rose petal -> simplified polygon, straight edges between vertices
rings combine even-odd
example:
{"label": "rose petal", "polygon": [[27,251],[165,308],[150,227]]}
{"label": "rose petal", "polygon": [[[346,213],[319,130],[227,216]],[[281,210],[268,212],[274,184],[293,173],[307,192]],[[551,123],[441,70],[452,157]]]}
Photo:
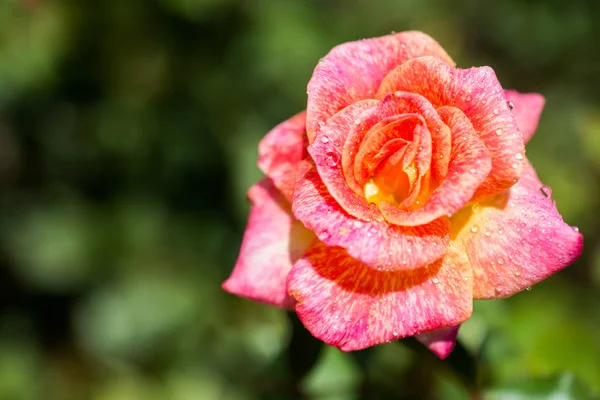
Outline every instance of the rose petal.
{"label": "rose petal", "polygon": [[527,163],[520,181],[508,191],[498,195],[481,204],[475,205],[473,209],[462,211],[452,218],[453,235],[465,248],[474,271],[474,298],[483,299],[508,297],[544,279],[572,263],[582,253],[583,239],[577,230],[564,223],[553,201],[545,196],[542,188],[546,189],[538,178],[533,168]]}
{"label": "rose petal", "polygon": [[512,111],[517,123],[519,129],[523,135],[524,141],[526,144],[535,133],[541,114],[545,104],[545,100],[543,96],[537,93],[522,93],[512,90],[505,90],[506,100],[512,103],[508,104],[512,107]]}
{"label": "rose petal", "polygon": [[301,223],[293,218],[289,204],[269,179],[264,179],[249,189],[249,197],[253,205],[251,209],[247,228],[245,232],[239,256],[232,274],[223,285],[223,289],[233,294],[269,304],[293,309],[295,301],[288,296],[286,288],[286,277],[293,264],[304,252],[314,238],[314,234],[306,229]]}
{"label": "rose petal", "polygon": [[369,39],[346,43],[335,47],[318,64],[308,85],[307,124],[307,133],[311,144],[319,127],[319,122],[323,123],[340,110],[349,105],[363,99],[372,98],[381,81],[389,71],[409,59],[425,55],[431,55],[441,58],[450,65],[454,65],[452,60],[441,46],[429,36],[420,32],[413,31],[394,34],[377,38]]}
{"label": "rose petal", "polygon": [[445,359],[453,350],[460,325],[457,326],[435,330],[427,333],[416,335],[415,338],[430,349],[433,353],[441,359]]}
{"label": "rose petal", "polygon": [[433,192],[430,197],[421,208],[410,211],[405,211],[386,203],[380,203],[380,209],[386,220],[392,223],[407,226],[414,226],[430,222],[439,217],[454,213],[463,207],[471,198],[490,172],[491,168],[491,161],[489,152],[474,130],[470,122],[462,112],[456,108],[445,106],[438,109],[439,115],[451,130],[452,138],[452,147],[448,174],[442,182]]}
{"label": "rose petal", "polygon": [[347,212],[356,217],[367,221],[381,219],[381,215],[377,209],[370,206],[363,196],[349,186],[342,168],[342,151],[348,132],[356,126],[355,121],[362,112],[380,102],[374,100],[364,100],[349,106],[334,116],[317,132],[316,139],[308,148],[308,152],[314,161],[319,174],[332,196]]}
{"label": "rose petal", "polygon": [[370,346],[432,330],[455,326],[469,318],[472,312],[471,285],[472,274],[464,253],[458,252],[452,247],[444,258],[427,267],[412,271],[384,272],[371,269],[352,258],[341,248],[327,246],[320,242],[315,242],[294,266],[288,277],[288,292],[298,301],[296,312],[308,330],[317,338],[344,351],[360,350]]}
{"label": "rose petal", "polygon": [[376,97],[383,98],[389,94],[398,91],[416,93],[426,97],[435,107],[450,106],[458,108],[468,117],[481,139],[488,149],[492,158],[492,170],[477,192],[475,197],[481,199],[509,188],[518,180],[522,169],[522,162],[518,159],[524,155],[524,143],[513,116],[508,106],[504,92],[492,69],[487,67],[464,69],[453,68],[441,60],[434,57],[423,57],[407,61],[388,74],[381,84]]}
{"label": "rose petal", "polygon": [[304,158],[303,156],[305,145],[304,141],[306,112],[302,112],[279,124],[264,137],[259,144],[259,154],[258,165],[265,175],[271,179],[275,185],[283,194],[288,201],[291,201],[293,190],[295,183],[297,164]]}
{"label": "rose petal", "polygon": [[345,248],[351,256],[373,268],[381,270],[408,270],[422,267],[431,263],[443,256],[446,252],[449,241],[447,219],[443,218],[426,225],[415,227],[401,227],[378,221],[361,221],[347,214],[331,196],[313,166],[304,160],[299,170],[299,179],[295,189],[292,207],[294,215],[323,242],[330,246],[339,246]]}

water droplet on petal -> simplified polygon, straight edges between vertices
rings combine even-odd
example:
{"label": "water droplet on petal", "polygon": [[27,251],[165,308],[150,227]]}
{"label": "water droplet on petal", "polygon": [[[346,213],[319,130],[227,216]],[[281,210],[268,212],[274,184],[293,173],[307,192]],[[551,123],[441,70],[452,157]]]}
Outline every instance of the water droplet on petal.
{"label": "water droplet on petal", "polygon": [[323,121],[319,121],[317,122],[320,127],[323,127],[325,124],[325,122]]}
{"label": "water droplet on petal", "polygon": [[499,110],[498,109],[494,109],[493,112],[493,114],[498,115],[499,114]]}
{"label": "water droplet on petal", "polygon": [[472,207],[472,212],[475,214],[479,213],[481,210],[481,206],[478,204],[473,204]]}
{"label": "water droplet on petal", "polygon": [[439,282],[439,279],[437,278],[433,278],[432,281],[435,285],[436,284]]}
{"label": "water droplet on petal", "polygon": [[518,160],[522,160],[523,158],[523,154],[521,153],[517,153],[516,152],[515,157]]}
{"label": "water droplet on petal", "polygon": [[498,292],[498,294],[502,293],[503,289],[502,287],[496,287],[495,290],[497,294]]}
{"label": "water droplet on petal", "polygon": [[477,171],[475,168],[471,168],[470,170],[470,174],[471,173],[475,174]]}
{"label": "water droplet on petal", "polygon": [[356,119],[354,122],[355,125],[358,125],[362,122],[358,119]]}
{"label": "water droplet on petal", "polygon": [[501,227],[500,230],[499,228],[497,232],[500,236],[501,235],[505,232],[504,231]]}
{"label": "water droplet on petal", "polygon": [[477,225],[473,225],[470,230],[471,230],[472,233],[477,233],[479,230],[479,226]]}
{"label": "water droplet on petal", "polygon": [[500,128],[499,127],[496,131],[497,136],[498,135],[501,135],[503,132],[504,131]]}
{"label": "water droplet on petal", "polygon": [[497,263],[500,265],[504,264],[504,260],[502,258],[498,258]]}
{"label": "water droplet on petal", "polygon": [[331,167],[332,167],[336,166],[339,162],[340,157],[338,153],[333,152],[330,152],[326,153],[326,164]]}
{"label": "water droplet on petal", "polygon": [[533,288],[530,286],[525,289],[528,291],[529,291]]}
{"label": "water droplet on petal", "polygon": [[487,230],[486,230],[484,234],[486,237],[490,237],[491,236],[491,232]]}
{"label": "water droplet on petal", "polygon": [[576,232],[579,232],[579,228],[575,226],[571,228]]}
{"label": "water droplet on petal", "polygon": [[542,186],[540,189],[541,192],[546,198],[550,198],[552,194],[552,191],[550,187],[546,186]]}
{"label": "water droplet on petal", "polygon": [[329,142],[329,138],[326,136],[322,136],[321,138],[321,142],[323,143],[327,143]]}
{"label": "water droplet on petal", "polygon": [[512,166],[512,168],[517,169],[519,166],[519,164],[517,163],[513,163]]}
{"label": "water droplet on petal", "polygon": [[510,110],[513,110],[515,106],[513,102],[512,101],[508,101],[507,103],[507,107],[508,106]]}

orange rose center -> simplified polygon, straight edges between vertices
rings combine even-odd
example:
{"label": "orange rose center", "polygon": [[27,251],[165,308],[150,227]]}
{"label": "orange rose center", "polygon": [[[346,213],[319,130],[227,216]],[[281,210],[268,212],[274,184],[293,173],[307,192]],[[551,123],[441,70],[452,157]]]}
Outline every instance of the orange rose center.
{"label": "orange rose center", "polygon": [[[369,178],[363,186],[363,192],[366,199],[371,203],[378,204],[383,201],[392,205],[404,208],[410,207],[419,193],[412,193],[420,190],[418,182],[420,177],[415,158],[420,150],[420,138],[417,132],[422,128],[415,119],[407,119],[387,127],[386,132],[391,139],[381,147],[379,153],[368,159],[366,167],[370,171]],[[369,140],[364,144],[370,144]]]}

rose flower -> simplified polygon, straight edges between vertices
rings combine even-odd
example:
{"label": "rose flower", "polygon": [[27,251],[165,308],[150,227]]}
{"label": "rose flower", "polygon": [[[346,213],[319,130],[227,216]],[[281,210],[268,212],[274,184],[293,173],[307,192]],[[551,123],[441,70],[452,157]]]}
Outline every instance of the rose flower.
{"label": "rose flower", "polygon": [[248,191],[252,206],[239,258],[230,278],[222,285],[228,293],[295,310],[305,327],[317,338],[346,352],[414,335],[442,359],[452,351],[459,325],[471,316],[473,300],[506,298],[542,280],[573,262],[582,252],[582,237],[577,229],[564,223],[545,187],[526,158],[524,145],[533,135],[544,104],[543,96],[504,90],[490,67],[459,69],[439,44],[421,32],[405,32],[339,45],[319,62],[308,85],[307,110],[278,125],[260,142],[258,166],[267,176]]}

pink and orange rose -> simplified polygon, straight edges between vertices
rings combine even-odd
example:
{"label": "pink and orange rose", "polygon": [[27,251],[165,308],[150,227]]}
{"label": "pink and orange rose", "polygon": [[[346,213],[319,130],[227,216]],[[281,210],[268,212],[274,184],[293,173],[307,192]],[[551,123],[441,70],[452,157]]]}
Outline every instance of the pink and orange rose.
{"label": "pink and orange rose", "polygon": [[582,252],[582,235],[564,222],[525,155],[525,144],[535,131],[544,103],[543,96],[504,90],[490,67],[459,69],[437,41],[420,32],[407,32],[339,45],[319,62],[309,83],[307,109],[274,128],[259,144],[259,167],[267,176],[248,191],[252,206],[237,265],[223,287],[233,294],[295,310],[307,329],[318,338],[347,352],[414,335],[442,359],[452,351],[459,325],[471,316],[473,300],[509,297],[571,264]]}

